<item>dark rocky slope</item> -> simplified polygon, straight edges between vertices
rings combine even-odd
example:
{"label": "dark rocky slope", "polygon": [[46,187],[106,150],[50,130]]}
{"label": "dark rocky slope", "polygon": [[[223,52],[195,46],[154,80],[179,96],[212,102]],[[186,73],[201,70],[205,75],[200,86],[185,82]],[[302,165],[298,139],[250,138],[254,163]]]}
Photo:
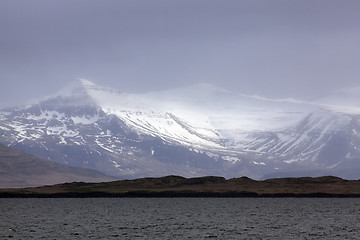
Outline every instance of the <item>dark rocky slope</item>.
{"label": "dark rocky slope", "polygon": [[78,181],[95,182],[102,182],[115,180],[115,178],[107,176],[97,171],[88,169],[71,167],[52,162],[48,160],[44,160],[29,154],[7,147],[4,145],[0,144],[0,188],[14,188],[36,186],[48,185],[61,183]]}

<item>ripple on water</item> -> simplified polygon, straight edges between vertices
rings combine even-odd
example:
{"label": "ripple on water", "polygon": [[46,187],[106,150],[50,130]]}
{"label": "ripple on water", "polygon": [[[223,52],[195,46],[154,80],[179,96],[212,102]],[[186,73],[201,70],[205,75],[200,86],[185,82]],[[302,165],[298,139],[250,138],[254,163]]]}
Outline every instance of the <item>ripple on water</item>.
{"label": "ripple on water", "polygon": [[0,199],[0,220],[2,224],[0,231],[0,239],[128,239],[272,239],[357,239],[360,228],[357,224],[360,220],[360,199],[302,199],[290,198],[286,199],[214,198],[131,198],[125,199],[103,198],[90,198],[86,199]]}

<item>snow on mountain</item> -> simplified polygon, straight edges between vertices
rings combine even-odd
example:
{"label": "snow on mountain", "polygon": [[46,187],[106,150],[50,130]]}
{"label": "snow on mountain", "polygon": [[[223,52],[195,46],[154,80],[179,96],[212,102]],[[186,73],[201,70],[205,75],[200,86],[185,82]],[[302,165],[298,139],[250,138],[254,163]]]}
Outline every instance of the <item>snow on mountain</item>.
{"label": "snow on mountain", "polygon": [[306,102],[293,99],[270,99],[261,97],[235,93],[207,84],[199,84],[182,88],[144,94],[135,94],[123,93],[113,89],[99,86],[85,79],[81,79],[35,104],[21,108],[4,110],[0,114],[0,142],[40,157],[71,165],[96,169],[111,175],[124,177],[153,176],[176,174],[185,176],[218,175],[229,177],[244,175],[255,178],[274,173],[299,170],[306,171],[310,170],[327,171],[335,174],[341,171],[342,177],[347,177],[345,169],[360,168],[360,131],[357,89],[346,91],[311,102]]}
{"label": "snow on mountain", "polygon": [[105,113],[116,115],[131,127],[146,134],[157,135],[186,144],[217,148],[222,148],[221,141],[221,132],[226,129],[248,131],[278,130],[297,122],[307,114],[313,107],[308,104],[302,104],[290,102],[264,99],[257,97],[237,94],[206,84],[200,84],[189,87],[167,91],[144,94],[130,94],[122,93],[109,89],[99,87],[87,80],[81,80],[81,90],[76,90],[71,93],[85,92]]}

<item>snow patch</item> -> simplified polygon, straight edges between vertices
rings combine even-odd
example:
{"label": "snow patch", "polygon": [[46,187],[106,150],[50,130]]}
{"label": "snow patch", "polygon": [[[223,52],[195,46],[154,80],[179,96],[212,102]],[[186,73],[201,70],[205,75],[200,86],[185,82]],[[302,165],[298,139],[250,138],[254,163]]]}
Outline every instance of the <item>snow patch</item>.
{"label": "snow patch", "polygon": [[85,125],[92,124],[98,121],[99,119],[99,115],[88,116],[82,115],[84,116],[71,116],[72,121],[76,124],[83,124]]}
{"label": "snow patch", "polygon": [[289,160],[284,160],[284,162],[290,164],[298,161],[298,159],[293,159]]}
{"label": "snow patch", "polygon": [[261,165],[265,166],[266,164],[263,162],[252,161],[253,164],[257,165]]}
{"label": "snow patch", "polygon": [[230,162],[236,163],[237,162],[241,162],[241,161],[238,157],[228,156],[222,156],[222,160],[223,159]]}
{"label": "snow patch", "polygon": [[10,129],[2,126],[0,126],[0,129],[7,131],[10,131]]}

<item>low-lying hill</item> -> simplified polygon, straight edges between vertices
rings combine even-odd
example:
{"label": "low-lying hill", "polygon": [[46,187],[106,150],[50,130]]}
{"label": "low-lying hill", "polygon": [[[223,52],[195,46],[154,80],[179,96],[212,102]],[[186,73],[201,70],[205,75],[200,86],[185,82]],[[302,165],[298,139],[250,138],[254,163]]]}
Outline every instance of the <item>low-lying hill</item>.
{"label": "low-lying hill", "polygon": [[0,197],[360,197],[360,180],[344,180],[340,178],[330,176],[314,178],[307,177],[303,178],[293,178],[271,179],[260,181],[256,181],[246,177],[236,178],[227,180],[221,177],[215,177],[185,178],[178,176],[167,176],[159,178],[144,178],[132,180],[125,180],[102,183],[86,183],[82,182],[61,184],[50,186],[34,188],[18,189],[4,189],[0,190]]}
{"label": "low-lying hill", "polygon": [[99,182],[112,181],[116,179],[105,175],[99,172],[93,170],[66,166],[48,160],[44,160],[36,157],[8,147],[0,143],[0,188],[15,188],[48,185],[69,182],[81,181],[92,182]]}

